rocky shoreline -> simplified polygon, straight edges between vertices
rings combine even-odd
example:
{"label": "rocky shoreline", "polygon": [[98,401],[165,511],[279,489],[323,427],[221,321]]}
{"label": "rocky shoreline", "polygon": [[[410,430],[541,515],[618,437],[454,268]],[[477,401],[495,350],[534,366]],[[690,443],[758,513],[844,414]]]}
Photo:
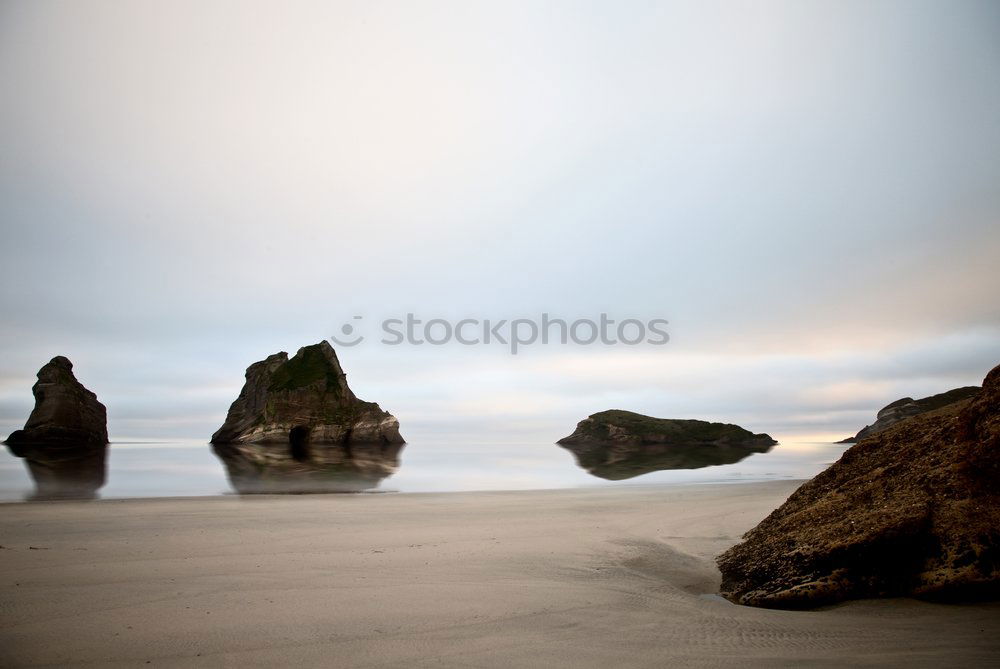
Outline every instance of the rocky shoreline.
{"label": "rocky shoreline", "polygon": [[777,608],[807,608],[858,598],[910,596],[944,600],[994,599],[1000,594],[1000,365],[987,374],[981,391],[971,398],[902,421],[863,440],[844,453],[840,460],[798,489],[782,506],[744,536],[744,541],[718,557],[723,594],[736,603]]}

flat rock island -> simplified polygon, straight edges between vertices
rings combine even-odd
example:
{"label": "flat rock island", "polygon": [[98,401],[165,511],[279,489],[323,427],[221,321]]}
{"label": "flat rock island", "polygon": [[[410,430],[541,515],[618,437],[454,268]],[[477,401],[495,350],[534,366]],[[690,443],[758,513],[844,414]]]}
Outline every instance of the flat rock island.
{"label": "flat rock island", "polygon": [[225,465],[233,487],[240,493],[328,492],[353,491],[370,488],[395,471],[398,465],[398,454],[404,444],[397,419],[374,403],[358,399],[348,386],[345,374],[331,345],[324,341],[301,349],[291,358],[283,351],[253,364],[246,370],[246,382],[239,396],[233,403],[224,424],[212,437],[213,450]]}
{"label": "flat rock island", "polygon": [[670,419],[656,418],[624,410],[609,410],[594,414],[579,422],[574,432],[556,443],[573,452],[579,465],[593,475],[610,480],[622,480],[654,471],[670,469],[694,469],[714,465],[735,463],[752,454],[768,452],[777,442],[766,434],[755,434],[736,425],[688,419]]}

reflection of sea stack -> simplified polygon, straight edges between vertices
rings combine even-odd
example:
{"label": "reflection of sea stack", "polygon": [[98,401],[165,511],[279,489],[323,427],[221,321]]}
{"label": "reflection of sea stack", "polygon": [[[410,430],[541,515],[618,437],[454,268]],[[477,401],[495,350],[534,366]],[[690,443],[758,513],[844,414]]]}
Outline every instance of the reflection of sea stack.
{"label": "reflection of sea stack", "polygon": [[893,427],[866,438],[845,452],[838,462],[799,488],[786,502],[743,537],[744,541],[718,557],[724,595],[736,602],[766,607],[805,608],[853,598],[915,596],[939,599],[1000,598],[1000,365],[988,374],[982,389],[974,398],[903,420]]}
{"label": "reflection of sea stack", "polygon": [[24,428],[11,434],[5,442],[14,455],[25,459],[30,473],[36,484],[36,498],[79,497],[93,497],[105,481],[107,446],[108,442],[106,410],[94,393],[86,389],[74,376],[71,362],[65,357],[57,356],[39,370],[32,392],[35,398],[35,405]]}
{"label": "reflection of sea stack", "polygon": [[359,400],[349,388],[334,349],[325,341],[318,344],[301,348],[291,360],[283,351],[251,365],[246,372],[246,382],[240,395],[232,405],[224,424],[212,437],[214,451],[226,465],[232,485],[241,493],[274,492],[314,492],[368,489],[396,470],[398,453],[404,441],[399,433],[397,419],[373,403]]}
{"label": "reflection of sea stack", "polygon": [[594,414],[579,423],[573,433],[557,442],[575,454],[580,466],[593,475],[612,480],[622,480],[654,471],[670,469],[693,469],[713,465],[736,463],[752,453],[767,452],[777,442],[765,434],[754,434],[736,425],[693,420],[661,419],[621,410],[611,410]]}

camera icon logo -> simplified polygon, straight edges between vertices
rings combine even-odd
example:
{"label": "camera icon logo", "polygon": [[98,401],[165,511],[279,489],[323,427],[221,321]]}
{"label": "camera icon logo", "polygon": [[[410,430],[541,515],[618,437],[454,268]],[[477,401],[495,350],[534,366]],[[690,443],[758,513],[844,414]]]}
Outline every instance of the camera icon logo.
{"label": "camera icon logo", "polygon": [[[350,339],[355,332],[355,326],[349,322],[343,324],[340,329],[340,333],[347,339],[342,339],[336,335],[331,335],[330,339],[338,345],[346,347],[352,347],[358,345],[364,340],[364,336],[359,334]],[[362,316],[358,315],[353,317],[353,320],[361,320]]]}

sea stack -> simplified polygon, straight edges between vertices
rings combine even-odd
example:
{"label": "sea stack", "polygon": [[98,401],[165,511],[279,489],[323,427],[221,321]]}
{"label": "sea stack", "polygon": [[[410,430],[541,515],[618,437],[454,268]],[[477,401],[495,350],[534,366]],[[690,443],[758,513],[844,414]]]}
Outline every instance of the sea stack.
{"label": "sea stack", "polygon": [[714,465],[736,463],[751,454],[768,452],[777,442],[766,434],[755,434],[736,425],[686,419],[661,419],[621,410],[610,410],[594,414],[579,422],[573,433],[557,442],[576,456],[579,466],[596,476],[611,480],[622,480],[654,471],[670,469],[694,469]]}
{"label": "sea stack", "polygon": [[737,603],[774,608],[806,608],[859,598],[910,596],[942,600],[989,599],[1000,595],[1000,369],[993,368],[976,397],[909,418],[864,439],[846,451],[839,461],[794,492],[788,500],[718,559],[724,596]]}
{"label": "sea stack", "polygon": [[238,398],[233,402],[224,424],[212,437],[213,449],[226,466],[232,486],[240,493],[277,493],[353,491],[370,488],[395,471],[398,465],[398,454],[404,444],[397,419],[374,403],[359,400],[350,389],[334,349],[327,341],[299,349],[292,359],[283,351],[253,364],[246,370],[246,382]]}
{"label": "sea stack", "polygon": [[106,407],[97,400],[96,395],[83,386],[74,376],[72,363],[66,357],[56,356],[39,370],[32,390],[36,403],[23,429],[13,432],[5,442],[12,454],[24,459],[36,486],[35,499],[68,498],[92,498],[104,484],[106,477],[106,455],[108,441]]}

